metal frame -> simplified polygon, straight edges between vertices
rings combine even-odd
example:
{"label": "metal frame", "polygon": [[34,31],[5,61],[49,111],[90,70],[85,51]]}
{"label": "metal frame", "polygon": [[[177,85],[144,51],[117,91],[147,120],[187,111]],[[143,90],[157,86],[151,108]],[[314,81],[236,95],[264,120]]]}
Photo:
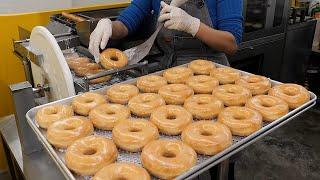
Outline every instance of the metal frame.
{"label": "metal frame", "polygon": [[[271,123],[268,123],[261,129],[247,137],[241,138],[240,139],[234,136],[233,135],[233,140],[238,141],[228,148],[218,154],[207,159],[203,162],[195,166],[185,173],[177,177],[176,179],[190,179],[200,174],[204,171],[214,166],[228,158],[232,155],[238,152],[247,146],[256,141],[277,128],[288,122],[308,109],[315,105],[317,97],[314,93],[310,92],[312,99],[300,107],[296,109],[291,111],[286,115],[275,121]],[[76,179],[71,172],[66,166],[62,160],[58,155],[56,151],[48,142],[45,137],[42,130],[39,129],[34,119],[35,114],[39,109],[49,105],[58,104],[69,104],[74,97],[70,97],[65,99],[54,102],[41,106],[31,109],[26,115],[29,124],[39,139],[55,162],[67,179]],[[122,82],[123,83],[135,83],[136,79],[133,79],[128,81]],[[108,87],[100,89],[95,92],[104,92]],[[280,84],[280,82],[275,81],[271,80],[273,85]],[[153,74],[160,74],[164,71],[161,71]],[[251,74],[241,71],[239,71],[243,74]],[[219,67],[224,67],[221,65],[216,65]],[[181,66],[186,66],[185,64]]]}

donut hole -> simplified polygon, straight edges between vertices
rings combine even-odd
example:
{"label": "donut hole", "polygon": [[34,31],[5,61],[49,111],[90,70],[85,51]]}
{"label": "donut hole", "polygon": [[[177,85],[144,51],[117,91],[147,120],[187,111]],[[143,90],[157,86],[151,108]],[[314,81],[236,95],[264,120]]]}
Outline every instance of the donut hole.
{"label": "donut hole", "polygon": [[131,128],[130,127],[129,132],[141,132],[142,130],[142,129],[135,127]]}
{"label": "donut hole", "polygon": [[163,157],[168,158],[175,158],[176,156],[176,154],[170,151],[164,151],[162,154]]}
{"label": "donut hole", "polygon": [[227,89],[226,92],[232,94],[236,94],[236,93],[235,89]]}
{"label": "donut hole", "polygon": [[74,130],[76,128],[71,126],[67,126],[63,128],[65,129],[63,130]]}
{"label": "donut hole", "polygon": [[241,114],[234,114],[233,118],[237,120],[243,120],[247,118],[243,115]]}
{"label": "donut hole", "polygon": [[116,113],[112,111],[106,111],[105,114],[110,115],[115,115]]}
{"label": "donut hole", "polygon": [[200,101],[196,103],[199,105],[207,105],[209,103],[206,101]]}
{"label": "donut hole", "polygon": [[199,133],[203,136],[212,136],[213,134],[211,132],[207,131],[203,131]]}
{"label": "donut hole", "polygon": [[58,110],[57,109],[53,109],[49,114],[55,115],[53,114],[58,114]]}
{"label": "donut hole", "polygon": [[88,148],[90,149],[86,149],[83,153],[83,155],[93,155],[97,153],[97,150],[92,148]]}
{"label": "donut hole", "polygon": [[110,59],[110,60],[115,61],[119,61],[119,58],[115,56],[111,56]]}
{"label": "donut hole", "polygon": [[86,98],[85,103],[91,103],[95,101],[92,99],[87,99]]}
{"label": "donut hole", "polygon": [[268,107],[266,108],[271,107],[273,106],[271,103],[263,102],[260,104],[264,107]]}
{"label": "donut hole", "polygon": [[295,96],[297,93],[298,92],[294,89],[291,88],[289,89],[290,88],[286,89],[282,92],[285,94],[289,96]]}
{"label": "donut hole", "polygon": [[260,81],[260,79],[256,77],[251,77],[253,78],[249,78],[247,82],[250,83],[256,83]]}
{"label": "donut hole", "polygon": [[176,120],[177,116],[176,118],[176,115],[170,114],[168,115],[167,115],[166,119],[171,120]]}

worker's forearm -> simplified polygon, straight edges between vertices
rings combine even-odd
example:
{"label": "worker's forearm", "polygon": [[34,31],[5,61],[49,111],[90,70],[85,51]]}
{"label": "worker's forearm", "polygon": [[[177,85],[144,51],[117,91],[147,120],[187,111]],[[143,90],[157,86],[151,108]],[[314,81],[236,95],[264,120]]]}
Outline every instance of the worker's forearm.
{"label": "worker's forearm", "polygon": [[238,47],[234,36],[230,33],[229,32],[216,30],[202,23],[201,23],[200,27],[196,35],[196,37],[209,46],[214,49],[224,52],[228,54],[233,54],[237,51]]}
{"label": "worker's forearm", "polygon": [[112,37],[110,38],[115,39],[121,39],[127,36],[128,34],[128,30],[126,26],[120,21],[113,21],[112,24]]}

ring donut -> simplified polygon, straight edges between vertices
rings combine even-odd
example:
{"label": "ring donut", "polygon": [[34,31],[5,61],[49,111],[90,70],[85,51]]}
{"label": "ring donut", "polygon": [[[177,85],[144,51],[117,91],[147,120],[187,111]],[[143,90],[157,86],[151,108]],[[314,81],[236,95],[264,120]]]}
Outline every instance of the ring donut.
{"label": "ring donut", "polygon": [[269,79],[263,76],[255,75],[252,75],[248,76],[243,76],[236,80],[235,84],[242,86],[250,90],[253,96],[258,95],[266,94],[269,90],[271,88],[271,84]]}
{"label": "ring donut", "polygon": [[282,84],[274,87],[269,91],[269,95],[277,97],[283,100],[288,104],[290,109],[294,109],[297,108],[310,100],[310,94],[307,89],[306,90],[303,86],[295,84]]}
{"label": "ring donut", "polygon": [[186,144],[181,141],[175,140],[160,139],[151,142],[144,147],[141,154],[141,161],[143,166],[152,174],[157,177],[161,179],[172,179],[181,174],[185,172],[195,165],[197,161],[197,154],[190,146]]}
{"label": "ring donut", "polygon": [[253,133],[258,130],[262,127],[262,117],[260,113],[259,112],[252,109],[246,107],[232,106],[233,107],[228,107],[223,110],[219,115],[218,118],[218,122],[222,123],[229,127],[233,135],[243,136],[247,136]]}
{"label": "ring donut", "polygon": [[211,61],[199,59],[198,60],[194,60],[189,63],[188,68],[190,68],[196,76],[197,75],[210,75],[210,72],[214,69],[216,68],[213,62]]}
{"label": "ring donut", "polygon": [[223,67],[225,68],[216,68],[211,71],[210,75],[214,77],[219,80],[219,83],[223,85],[226,84],[234,84],[236,80],[240,78],[241,74],[236,70],[232,68],[228,67]]}
{"label": "ring donut", "polygon": [[81,116],[73,116],[54,123],[49,126],[46,133],[47,139],[50,143],[51,144],[57,148],[66,148],[70,145],[76,140],[90,135],[93,134],[93,130],[94,130],[93,126],[90,120],[85,117]]}
{"label": "ring donut", "polygon": [[77,140],[67,148],[65,155],[65,162],[68,168],[80,175],[85,176],[93,175],[97,172],[102,168],[109,164],[113,163],[117,159],[118,153],[117,149],[115,145],[112,140],[103,137],[97,136],[88,136]]}
{"label": "ring donut", "polygon": [[118,69],[123,67],[127,65],[128,63],[128,58],[126,54],[121,51],[117,49],[112,48],[108,48],[101,53],[100,57],[101,65],[106,69]]}
{"label": "ring donut", "polygon": [[159,94],[151,93],[142,93],[144,94],[139,94],[136,96],[130,99],[128,103],[128,106],[133,114],[142,117],[146,117],[150,116],[153,111],[157,108],[161,106],[165,105],[165,100]]}
{"label": "ring donut", "polygon": [[164,86],[161,88],[160,88],[158,93],[162,96],[167,104],[180,105],[182,105],[188,97],[192,96],[194,93],[193,89],[186,85],[182,84],[170,84],[165,86]]}
{"label": "ring donut", "polygon": [[96,173],[93,178],[93,180],[149,180],[151,179],[150,176],[147,171],[143,168],[136,165],[132,163],[114,163],[109,165],[108,165],[103,168]]}
{"label": "ring donut", "polygon": [[165,77],[168,82],[168,83],[175,84],[184,84],[187,80],[189,77],[193,76],[193,74],[192,70],[186,67],[175,67],[168,69],[164,71],[163,76],[164,77]]}
{"label": "ring donut", "polygon": [[264,120],[270,122],[271,122],[278,119],[283,116],[289,112],[289,107],[287,103],[281,99],[273,96],[265,95],[258,95],[248,100],[246,104],[246,107],[253,109],[257,111],[262,115]]}
{"label": "ring donut", "polygon": [[67,105],[51,105],[53,106],[48,106],[41,109],[36,113],[35,119],[40,127],[46,129],[54,122],[62,120],[62,119],[70,117],[74,115],[74,112],[71,106]]}
{"label": "ring donut", "polygon": [[221,85],[214,89],[213,94],[216,97],[222,101],[223,101],[224,105],[227,106],[243,106],[252,95],[250,91],[247,89],[241,86],[232,84],[227,84],[225,85]]}
{"label": "ring donut", "polygon": [[77,114],[85,116],[88,116],[90,111],[96,107],[107,102],[105,97],[103,95],[95,93],[88,92],[81,95],[75,97],[71,103],[74,110]]}
{"label": "ring donut", "polygon": [[182,141],[191,146],[197,153],[207,155],[214,155],[222,151],[228,147],[232,144],[232,136],[231,132],[228,127],[222,124],[222,123],[210,121],[198,121],[191,124],[185,128],[181,135]]}
{"label": "ring donut", "polygon": [[158,139],[159,135],[158,129],[157,128],[154,124],[149,121],[144,120],[140,119],[135,119],[133,120],[125,120],[120,122],[116,125],[112,131],[112,137],[114,142],[118,147],[127,151],[133,152],[137,152],[141,151],[143,147],[151,141],[154,140]]}
{"label": "ring donut", "polygon": [[167,106],[162,106],[157,109],[151,114],[150,121],[154,123],[158,128],[160,132],[169,135],[177,135],[181,134],[181,133],[185,127],[192,123],[192,115],[187,110],[180,106],[172,105],[165,105]]}
{"label": "ring donut", "polygon": [[129,100],[133,97],[139,94],[139,90],[136,86],[128,84],[117,84],[115,85],[114,85],[106,91],[106,94],[109,101],[114,103],[123,104],[123,105],[128,103]]}

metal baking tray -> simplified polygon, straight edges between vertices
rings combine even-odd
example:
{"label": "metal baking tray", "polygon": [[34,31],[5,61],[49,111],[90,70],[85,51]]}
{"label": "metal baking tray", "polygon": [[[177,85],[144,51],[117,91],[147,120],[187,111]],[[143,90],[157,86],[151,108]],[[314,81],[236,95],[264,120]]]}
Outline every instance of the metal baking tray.
{"label": "metal baking tray", "polygon": [[[197,176],[212,167],[223,161],[259,139],[264,136],[298,116],[305,111],[309,109],[316,104],[317,97],[314,93],[310,92],[311,97],[310,101],[307,102],[298,108],[290,111],[288,114],[282,117],[277,120],[270,123],[266,122],[263,123],[263,127],[259,130],[247,137],[233,136],[233,141],[232,145],[223,151],[213,156],[198,155],[198,159],[197,164],[186,172],[175,178],[178,179],[191,179]],[[70,104],[75,96],[54,102],[43,105],[33,108],[27,112],[26,117],[29,124],[37,136],[39,140],[44,146],[54,161],[66,178],[71,180],[80,179],[91,179],[90,175],[85,177],[77,175],[69,170],[65,164],[63,156],[64,152],[65,151],[57,149],[50,145],[46,138],[45,131],[38,126],[35,120],[35,115],[38,110],[44,107],[56,104]],[[119,153],[118,157],[117,162],[129,162],[134,163],[141,166],[140,157],[140,153],[132,153],[124,151],[119,149]],[[106,131],[95,129],[95,134],[111,138],[111,131]],[[161,135],[160,138],[180,139],[180,136],[173,136]],[[104,87],[102,88],[93,92],[104,93],[110,87]],[[135,84],[136,79],[132,79],[127,81],[122,82],[120,83]],[[272,86],[282,83],[272,80],[271,79]],[[243,75],[249,75],[251,74],[246,72],[238,70]],[[160,71],[152,74],[162,75],[163,71]],[[224,65],[216,64],[217,67],[225,67]],[[187,64],[183,64],[185,65],[180,66],[187,66]]]}

